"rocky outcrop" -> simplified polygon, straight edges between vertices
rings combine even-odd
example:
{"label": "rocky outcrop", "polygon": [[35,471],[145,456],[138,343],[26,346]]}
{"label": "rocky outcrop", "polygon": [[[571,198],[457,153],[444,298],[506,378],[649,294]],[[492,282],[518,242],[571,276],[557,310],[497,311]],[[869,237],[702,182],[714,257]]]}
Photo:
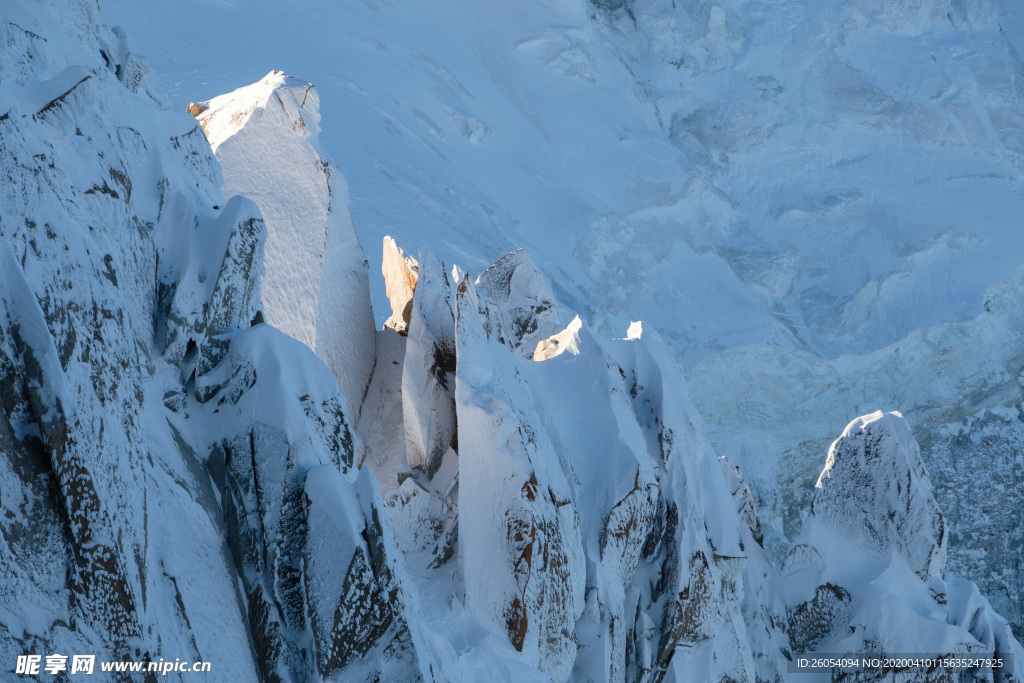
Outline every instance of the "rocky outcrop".
{"label": "rocky outcrop", "polygon": [[184,257],[172,263],[173,254],[163,259],[163,275],[157,284],[157,310],[155,343],[168,361],[179,366],[183,384],[194,383],[196,376],[209,372],[225,355],[229,339],[239,331],[263,320],[259,276],[266,231],[257,207],[245,198],[236,196],[228,201],[220,215],[211,220],[197,219],[195,229],[202,236]]}
{"label": "rocky outcrop", "polygon": [[[376,482],[353,467],[354,441],[337,386],[320,372],[321,364],[297,342],[263,324],[237,335],[223,364],[200,380],[210,397],[206,410],[215,411],[222,436],[212,442],[209,466],[223,506],[232,558],[242,579],[257,658],[265,680],[343,680],[401,670],[403,680],[429,678],[429,666],[420,664],[414,621],[411,627],[405,612],[407,588]],[[307,634],[311,634],[312,653],[306,650]]]}
{"label": "rocky outcrop", "polygon": [[[811,512],[784,563],[782,585],[786,595],[788,630],[795,653],[820,652],[928,653],[933,657],[963,655],[1019,660],[1024,651],[1013,638],[1006,621],[998,617],[973,584],[945,573],[946,527],[931,492],[931,484],[906,421],[897,413],[875,413],[855,419],[833,444],[813,496]],[[908,667],[898,673],[897,681],[961,680],[964,670],[944,665],[936,667]],[[857,674],[856,680],[892,680],[885,671],[834,669],[833,681]],[[1017,680],[1016,674],[1004,669],[985,668],[973,673],[975,680]]]}
{"label": "rocky outcrop", "polygon": [[391,305],[392,314],[385,323],[385,327],[391,328],[402,334],[406,334],[411,319],[414,294],[418,279],[418,264],[416,260],[406,255],[391,237],[385,237],[383,243],[382,273],[384,277],[387,295]]}
{"label": "rocky outcrop", "polygon": [[884,414],[877,412],[853,421],[832,445],[824,468],[816,484],[810,511],[812,517],[832,532],[853,542],[858,549],[872,556],[880,556],[892,551],[904,557],[914,572],[923,580],[942,575],[944,569],[948,533],[944,519],[931,493],[931,484],[921,459],[919,449],[905,420],[897,413]]}
{"label": "rocky outcrop", "polygon": [[[445,324],[455,285],[454,376],[457,423],[457,495],[434,493],[407,478],[390,499],[402,519],[438,496],[454,509],[457,533],[435,549],[433,565],[443,567],[450,556],[443,547],[454,547],[467,610],[503,632],[514,649],[553,680],[655,680],[700,670],[700,676],[771,680],[779,675],[786,638],[778,626],[784,612],[767,597],[770,566],[752,535],[757,511],[734,498],[746,490],[734,469],[730,489],[683,393],[680,372],[662,349],[656,358],[635,341],[599,342],[575,315],[568,328],[583,350],[577,355],[550,354],[545,363],[535,363],[533,351],[572,317],[557,308],[545,280],[522,252],[513,252],[488,269],[474,282],[465,274],[457,285],[440,276],[447,270],[431,258],[422,258],[404,362],[403,395],[411,365],[429,363],[432,346],[412,343],[418,330]],[[423,544],[409,536],[406,557],[418,562]],[[737,506],[746,514],[742,523],[737,519]]]}
{"label": "rocky outcrop", "polygon": [[727,484],[728,489],[732,495],[735,505],[736,513],[739,519],[748,529],[752,537],[759,545],[763,545],[763,536],[754,496],[750,487],[743,479],[741,469],[729,461],[726,457],[722,456],[720,460],[721,468]]}

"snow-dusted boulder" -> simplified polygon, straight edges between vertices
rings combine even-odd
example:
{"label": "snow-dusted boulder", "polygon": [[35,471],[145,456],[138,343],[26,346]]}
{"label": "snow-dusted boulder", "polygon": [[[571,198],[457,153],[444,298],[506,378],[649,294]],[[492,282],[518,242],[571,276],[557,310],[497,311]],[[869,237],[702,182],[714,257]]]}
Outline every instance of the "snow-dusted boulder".
{"label": "snow-dusted boulder", "polygon": [[336,375],[353,415],[358,416],[374,364],[374,327],[370,303],[367,265],[348,211],[348,189],[344,176],[320,155],[317,139],[320,119],[318,95],[313,85],[274,71],[256,83],[197,105],[198,119],[222,168],[225,195],[241,194],[256,202],[268,226],[262,296],[266,321],[312,348]]}

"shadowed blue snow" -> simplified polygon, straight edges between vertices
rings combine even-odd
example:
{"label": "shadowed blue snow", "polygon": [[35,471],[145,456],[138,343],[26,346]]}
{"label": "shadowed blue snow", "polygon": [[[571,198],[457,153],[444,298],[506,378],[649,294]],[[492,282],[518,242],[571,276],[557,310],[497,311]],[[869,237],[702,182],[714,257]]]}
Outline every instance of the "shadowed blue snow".
{"label": "shadowed blue snow", "polygon": [[[563,296],[618,336],[636,318],[662,329],[688,366],[718,349],[752,343],[775,343],[807,349],[824,356],[870,352],[918,328],[976,316],[986,287],[1011,278],[1024,259],[1022,176],[1024,137],[1020,20],[999,2],[880,4],[866,1],[769,3],[728,0],[713,6],[650,0],[609,13],[583,0],[543,2],[310,2],[193,0],[154,4],[107,0],[104,9],[123,20],[165,82],[176,107],[236,89],[277,68],[316,84],[322,98],[323,146],[351,183],[352,217],[364,245],[376,245],[388,233],[413,252],[423,245],[475,272],[512,247],[525,247],[568,293]],[[379,324],[387,315],[380,279],[371,284]],[[380,254],[368,248],[371,274],[379,272]]]}

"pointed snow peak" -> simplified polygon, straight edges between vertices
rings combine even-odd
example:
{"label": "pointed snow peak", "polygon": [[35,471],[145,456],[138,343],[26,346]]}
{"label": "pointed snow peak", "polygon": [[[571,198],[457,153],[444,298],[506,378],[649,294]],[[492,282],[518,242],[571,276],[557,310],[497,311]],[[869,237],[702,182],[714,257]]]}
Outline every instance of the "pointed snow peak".
{"label": "pointed snow peak", "polygon": [[258,82],[214,98],[208,102],[190,103],[188,109],[199,121],[215,153],[222,143],[245,127],[252,117],[262,115],[257,113],[270,107],[282,110],[295,130],[312,139],[313,145],[320,129],[319,99],[313,84],[290,76],[281,71],[273,70]]}
{"label": "pointed snow peak", "polygon": [[[558,354],[550,351],[560,348],[564,351],[567,344],[574,346],[574,339],[582,324],[571,321],[567,327],[560,319],[549,284],[533,262],[521,248],[504,256],[483,272],[477,279],[476,284],[482,296],[488,334],[514,349],[522,357],[544,360]],[[552,339],[561,332],[564,338]],[[541,356],[534,356],[539,351]]]}
{"label": "pointed snow peak", "polygon": [[318,97],[312,85],[275,70],[260,81],[193,107],[222,168],[225,196],[242,195],[256,202],[266,223],[265,275],[262,281],[262,299],[265,321],[310,347],[335,375],[355,420],[358,416],[375,360],[374,331],[367,266],[347,207],[348,191],[346,180],[321,153],[316,141],[320,118]]}
{"label": "pointed snow peak", "polygon": [[533,262],[523,249],[518,249],[505,255],[484,271],[477,279],[477,285],[498,303],[514,305],[528,301],[541,300],[549,302],[553,299],[550,289]]}
{"label": "pointed snow peak", "polygon": [[931,493],[931,484],[921,459],[919,449],[904,418],[897,412],[884,414],[880,411],[856,419],[848,425],[840,437],[832,444],[826,464],[817,482],[813,497],[811,514],[833,531],[845,536],[866,552],[877,556],[893,550],[905,558],[914,572],[923,578],[941,575],[945,564],[947,534],[943,517]]}

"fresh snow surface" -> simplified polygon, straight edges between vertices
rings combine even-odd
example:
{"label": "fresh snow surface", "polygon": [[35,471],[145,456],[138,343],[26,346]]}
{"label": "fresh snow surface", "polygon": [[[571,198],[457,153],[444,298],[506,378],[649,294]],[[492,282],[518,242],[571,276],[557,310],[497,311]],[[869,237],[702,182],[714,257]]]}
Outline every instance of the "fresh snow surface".
{"label": "fresh snow surface", "polygon": [[273,71],[258,82],[199,105],[207,108],[197,117],[224,172],[224,195],[244,195],[257,203],[268,228],[261,292],[266,321],[309,346],[333,371],[356,417],[368,385],[374,357],[374,332],[365,259],[353,229],[347,206],[347,186],[344,177],[321,158],[316,148],[319,129],[319,99],[315,86]]}
{"label": "fresh snow surface", "polygon": [[[524,246],[552,275],[574,305],[617,332],[638,317],[663,332],[688,366],[723,347],[775,342],[830,356],[872,351],[921,327],[974,317],[987,287],[1012,277],[1024,259],[1019,217],[1024,214],[1024,119],[1022,104],[1024,25],[1013,3],[997,0],[967,3],[930,0],[883,5],[865,0],[674,2],[666,0],[385,3],[184,0],[170,4],[106,0],[104,6],[145,48],[179,108],[255,81],[274,68],[316,84],[323,108],[322,147],[350,181],[352,218],[365,246],[391,235],[413,252],[426,246],[444,260],[479,270],[505,251]],[[379,280],[372,287],[378,325],[388,316]],[[379,272],[379,253],[369,250],[370,273]]]}

